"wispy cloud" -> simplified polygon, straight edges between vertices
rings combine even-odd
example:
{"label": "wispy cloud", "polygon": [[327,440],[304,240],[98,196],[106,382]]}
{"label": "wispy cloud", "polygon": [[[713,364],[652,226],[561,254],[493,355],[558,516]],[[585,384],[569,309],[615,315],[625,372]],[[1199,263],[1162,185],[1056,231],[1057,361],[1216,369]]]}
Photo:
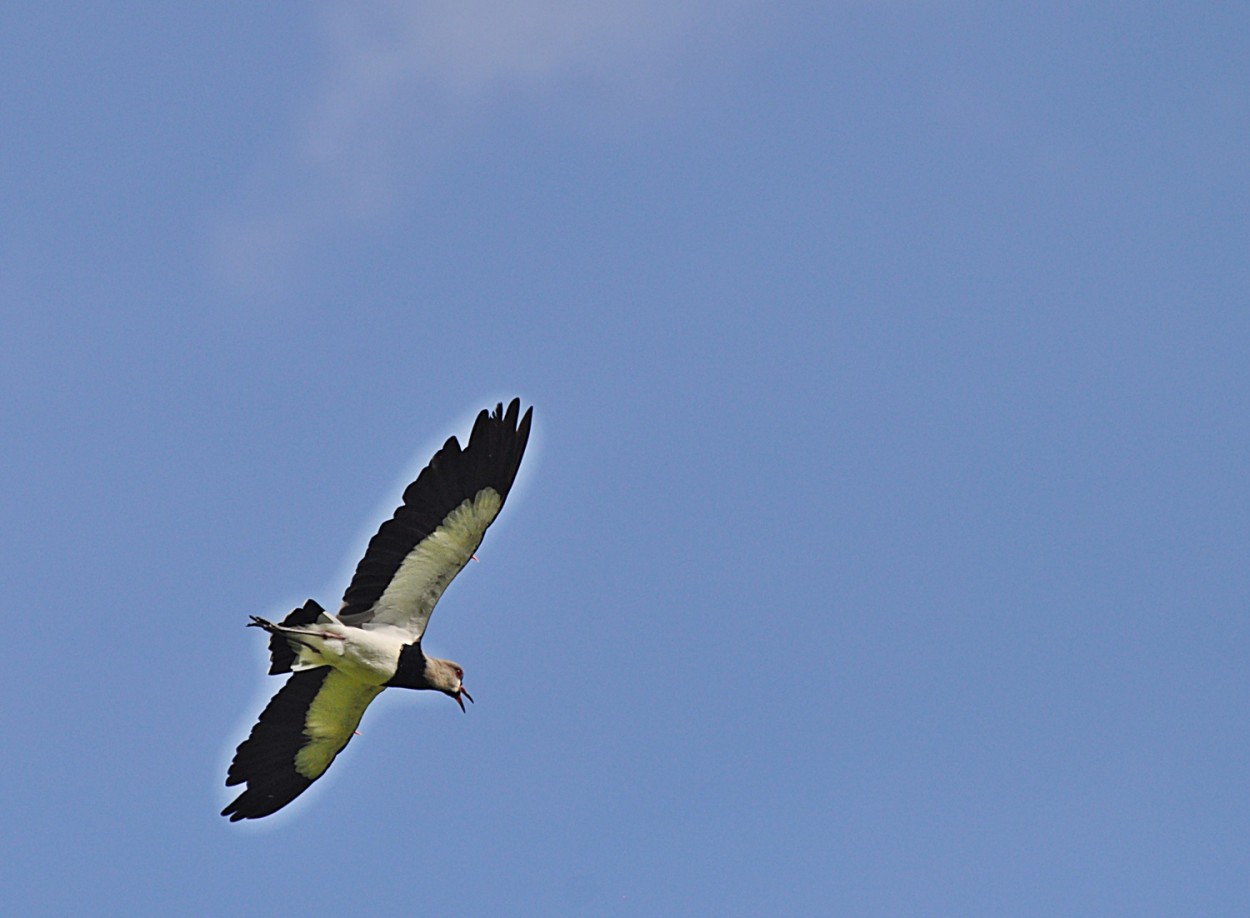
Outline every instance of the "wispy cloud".
{"label": "wispy cloud", "polygon": [[431,166],[449,154],[460,133],[497,93],[552,93],[569,86],[592,86],[620,100],[645,89],[651,74],[679,54],[684,37],[728,8],[708,2],[677,4],[648,0],[588,4],[571,0],[512,2],[505,0],[355,0],[329,4],[321,12],[321,31],[328,53],[325,75],[287,141],[258,166],[250,188],[240,190],[241,203],[217,221],[212,247],[215,270],[233,285],[253,294],[277,293],[300,256],[333,230],[383,219]]}

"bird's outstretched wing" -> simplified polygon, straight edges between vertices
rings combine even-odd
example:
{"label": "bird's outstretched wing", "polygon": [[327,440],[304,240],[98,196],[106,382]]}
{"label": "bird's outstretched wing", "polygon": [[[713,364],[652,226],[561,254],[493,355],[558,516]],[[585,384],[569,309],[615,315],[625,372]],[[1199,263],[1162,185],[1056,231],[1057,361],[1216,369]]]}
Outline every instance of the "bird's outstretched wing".
{"label": "bird's outstretched wing", "polygon": [[337,618],[345,624],[360,626],[370,623],[393,625],[403,630],[413,642],[421,638],[433,609],[444,590],[474,554],[486,530],[499,513],[513,483],[529,437],[532,407],[518,420],[521,402],[515,398],[505,410],[499,403],[493,412],[480,411],[463,450],[455,437],[450,438],[403,494],[403,503],[373,537],[347,589]]}
{"label": "bird's outstretched wing", "polygon": [[322,775],[351,738],[367,706],[383,690],[383,686],[364,684],[328,666],[295,673],[265,707],[248,738],[239,746],[228,772],[226,786],[246,784],[246,789],[221,812],[233,821],[268,816],[290,802]]}

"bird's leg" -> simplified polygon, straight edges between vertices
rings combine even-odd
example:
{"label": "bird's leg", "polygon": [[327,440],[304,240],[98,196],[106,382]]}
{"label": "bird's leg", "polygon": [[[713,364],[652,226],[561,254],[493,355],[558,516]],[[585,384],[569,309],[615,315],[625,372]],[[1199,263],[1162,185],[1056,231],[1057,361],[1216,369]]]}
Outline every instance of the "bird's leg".
{"label": "bird's leg", "polygon": [[269,633],[298,639],[300,635],[328,640],[347,641],[347,635],[329,631],[298,627],[289,627],[275,624],[267,620],[251,614],[248,627],[260,627]]}

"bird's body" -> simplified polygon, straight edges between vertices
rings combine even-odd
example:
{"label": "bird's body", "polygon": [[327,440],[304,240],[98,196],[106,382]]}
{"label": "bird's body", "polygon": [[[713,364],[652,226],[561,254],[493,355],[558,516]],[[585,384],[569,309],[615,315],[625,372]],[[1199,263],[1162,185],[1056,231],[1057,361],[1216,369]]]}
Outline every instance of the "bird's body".
{"label": "bird's body", "polygon": [[348,626],[328,616],[329,621],[302,626],[284,627],[253,616],[252,625],[263,628],[290,645],[296,656],[290,668],[295,672],[329,665],[363,684],[384,685],[395,676],[403,650],[407,643],[404,634],[394,627],[382,626],[377,628]]}
{"label": "bird's body", "polygon": [[453,436],[405,492],[403,504],[374,536],[346,592],[338,615],[330,615],[311,599],[278,624],[253,616],[251,624],[270,633],[271,674],[293,673],[264,710],[249,737],[239,747],[228,772],[227,785],[247,784],[246,790],[221,812],[233,821],[269,815],[289,803],[321,775],[350,740],[367,706],[387,687],[434,690],[449,695],[464,709],[463,670],[456,662],[425,656],[420,643],[432,610],[448,584],[468,562],[501,509],[514,480],[528,439],[532,408],[518,422],[519,400],[513,400],[505,413],[501,404],[491,413],[481,411],[464,450]]}

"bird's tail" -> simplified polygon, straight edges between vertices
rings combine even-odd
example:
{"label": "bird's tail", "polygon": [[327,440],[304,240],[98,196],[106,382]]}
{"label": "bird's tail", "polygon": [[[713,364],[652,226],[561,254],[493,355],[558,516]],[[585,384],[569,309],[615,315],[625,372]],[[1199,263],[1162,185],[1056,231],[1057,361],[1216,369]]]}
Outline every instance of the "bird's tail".
{"label": "bird's tail", "polygon": [[269,648],[271,656],[271,666],[268,674],[274,675],[291,672],[297,660],[297,650],[282,632],[282,628],[303,626],[331,620],[320,605],[310,598],[303,606],[294,609],[278,626],[252,615],[252,625],[263,627],[270,633]]}

